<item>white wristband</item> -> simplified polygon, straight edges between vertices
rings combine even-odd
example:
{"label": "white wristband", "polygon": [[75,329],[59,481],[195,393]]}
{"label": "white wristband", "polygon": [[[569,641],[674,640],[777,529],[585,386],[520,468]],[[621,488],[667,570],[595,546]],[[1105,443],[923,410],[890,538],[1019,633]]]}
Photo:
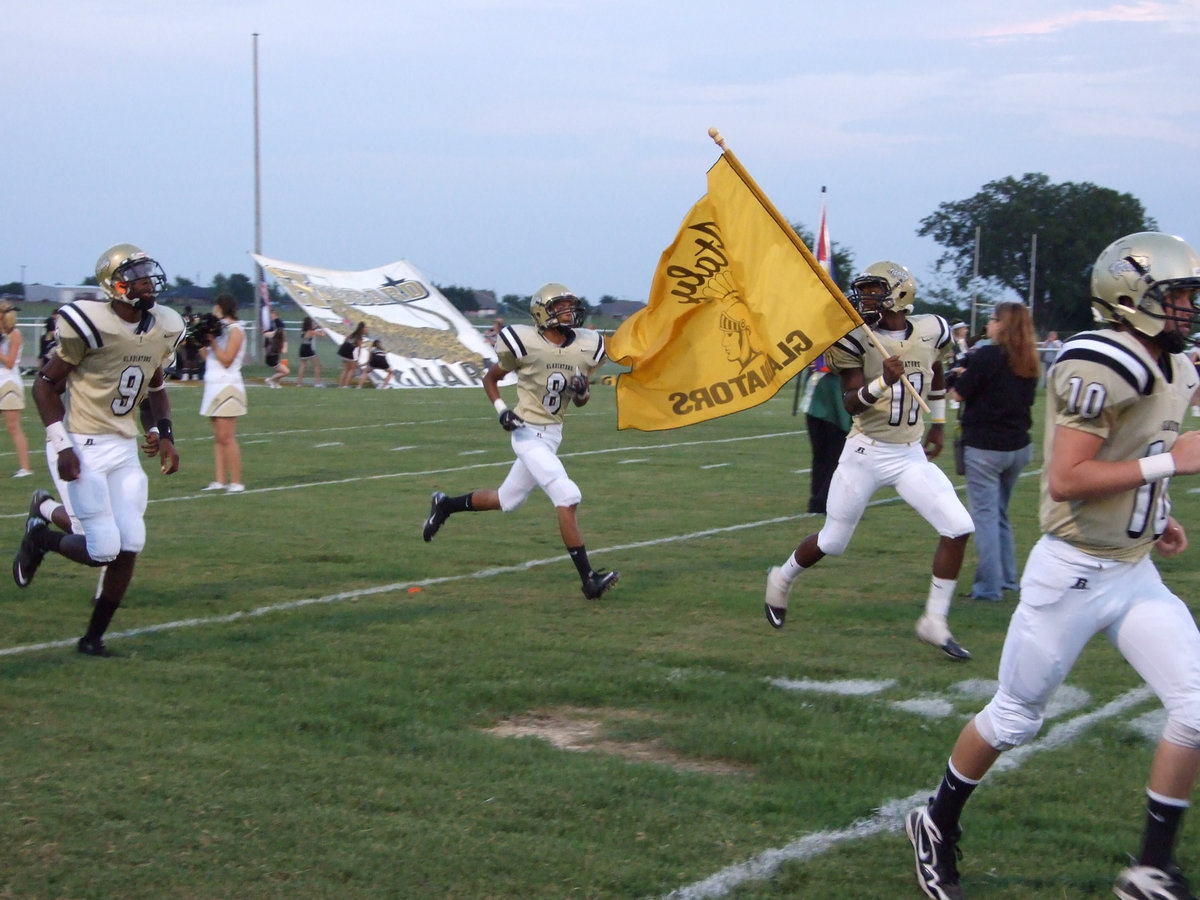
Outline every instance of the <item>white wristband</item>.
{"label": "white wristband", "polygon": [[50,424],[46,428],[46,439],[53,447],[56,453],[60,453],[64,450],[73,447],[71,440],[66,431],[62,421],[58,421]]}
{"label": "white wristband", "polygon": [[497,413],[503,413],[508,408],[505,402],[502,398],[497,398],[493,403]]}
{"label": "white wristband", "polygon": [[929,404],[932,424],[944,424],[945,420],[946,402],[944,398],[939,399],[930,399]]}
{"label": "white wristband", "polygon": [[1148,484],[1163,480],[1173,475],[1176,470],[1174,458],[1170,453],[1166,452],[1138,459],[1143,481]]}
{"label": "white wristband", "polygon": [[888,392],[890,387],[882,375],[871,382],[867,389],[870,394],[877,399],[883,396]]}
{"label": "white wristband", "polygon": [[872,407],[874,404],[874,398],[872,398],[868,395],[866,385],[860,388],[857,394],[858,400],[862,403],[864,407]]}

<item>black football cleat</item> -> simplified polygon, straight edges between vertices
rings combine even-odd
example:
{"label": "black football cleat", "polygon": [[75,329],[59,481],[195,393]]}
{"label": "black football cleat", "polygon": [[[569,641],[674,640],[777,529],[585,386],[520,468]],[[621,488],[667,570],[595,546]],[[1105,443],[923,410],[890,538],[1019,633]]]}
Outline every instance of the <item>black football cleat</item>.
{"label": "black football cleat", "polygon": [[919,639],[941,650],[945,656],[952,660],[959,661],[966,661],[971,659],[971,654],[953,638],[944,619],[925,614],[917,621],[916,632]]}
{"label": "black football cleat", "polygon": [[49,530],[46,521],[39,516],[27,518],[26,530],[14,559],[12,569],[14,581],[19,588],[27,587],[31,582],[46,553],[38,543],[37,539],[40,533]]}
{"label": "black football cleat", "polygon": [[768,569],[764,608],[766,617],[770,625],[776,629],[782,629],[785,622],[790,585],[783,577],[781,567],[772,567]]}
{"label": "black football cleat", "polygon": [[431,500],[430,513],[423,526],[423,540],[430,543],[450,514],[445,508],[448,497],[444,492],[433,492]]}
{"label": "black football cleat", "polygon": [[1172,863],[1164,869],[1149,866],[1135,865],[1122,871],[1114,884],[1114,894],[1123,900],[1195,900],[1195,896],[1191,891],[1178,866]]}
{"label": "black football cleat", "polygon": [[77,651],[81,654],[98,657],[110,657],[113,655],[101,638],[91,639],[86,636],[79,638],[77,645]]}
{"label": "black football cleat", "polygon": [[586,599],[593,600],[598,599],[608,590],[616,584],[621,574],[618,570],[608,571],[598,571],[592,570],[583,581],[582,590]]}
{"label": "black football cleat", "polygon": [[52,495],[48,492],[41,489],[37,489],[33,493],[30,505],[29,512],[30,518],[37,518],[49,524],[49,521],[42,514],[40,508],[44,501],[53,499]]}

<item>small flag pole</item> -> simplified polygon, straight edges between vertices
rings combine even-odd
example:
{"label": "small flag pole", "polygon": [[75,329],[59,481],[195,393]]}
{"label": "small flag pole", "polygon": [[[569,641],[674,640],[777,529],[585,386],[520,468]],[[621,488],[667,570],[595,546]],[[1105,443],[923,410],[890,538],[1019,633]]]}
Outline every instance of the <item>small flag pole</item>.
{"label": "small flag pole", "polygon": [[[816,260],[794,231],[762,191],[727,145],[725,140],[717,128],[711,126],[708,132],[710,136],[719,147],[733,169],[776,222],[791,239],[807,260],[816,273],[830,290],[831,294],[848,309],[853,311],[854,318],[858,319],[863,330],[884,358],[888,358],[892,355],[866,324],[862,322],[861,317],[845,297],[830,276]],[[900,381],[918,406],[926,413],[930,413],[930,407],[906,378],[902,377]]]}

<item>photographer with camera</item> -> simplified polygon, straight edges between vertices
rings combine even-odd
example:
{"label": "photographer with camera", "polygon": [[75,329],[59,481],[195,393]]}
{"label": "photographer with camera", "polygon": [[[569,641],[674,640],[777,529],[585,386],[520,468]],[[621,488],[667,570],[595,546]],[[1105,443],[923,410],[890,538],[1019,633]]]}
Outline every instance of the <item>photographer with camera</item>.
{"label": "photographer with camera", "polygon": [[205,359],[204,392],[199,413],[210,418],[214,439],[215,478],[204,490],[208,491],[225,490],[230,493],[244,492],[240,448],[236,438],[236,419],[247,412],[245,385],[241,371],[246,349],[246,340],[243,324],[237,320],[237,300],[230,293],[217,296],[212,313],[201,316],[196,330],[201,344],[201,355]]}

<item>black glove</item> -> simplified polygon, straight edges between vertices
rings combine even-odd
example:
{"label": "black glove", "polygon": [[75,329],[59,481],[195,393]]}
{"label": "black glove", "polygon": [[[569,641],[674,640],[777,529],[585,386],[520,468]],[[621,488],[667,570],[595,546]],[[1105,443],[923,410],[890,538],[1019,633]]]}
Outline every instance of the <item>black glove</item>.
{"label": "black glove", "polygon": [[505,409],[499,415],[499,423],[506,431],[511,432],[524,425],[524,420],[517,415],[510,409]]}
{"label": "black glove", "polygon": [[569,384],[570,391],[577,397],[582,397],[587,395],[590,389],[587,378],[581,374],[571,376]]}

